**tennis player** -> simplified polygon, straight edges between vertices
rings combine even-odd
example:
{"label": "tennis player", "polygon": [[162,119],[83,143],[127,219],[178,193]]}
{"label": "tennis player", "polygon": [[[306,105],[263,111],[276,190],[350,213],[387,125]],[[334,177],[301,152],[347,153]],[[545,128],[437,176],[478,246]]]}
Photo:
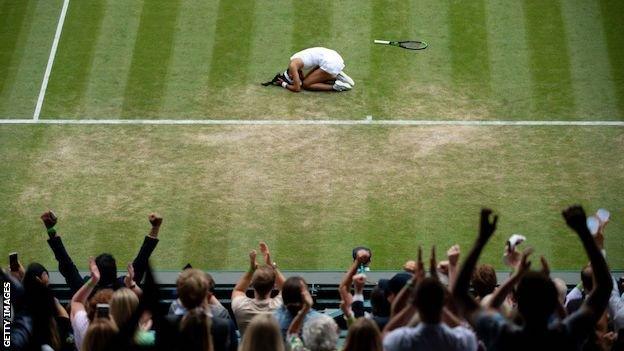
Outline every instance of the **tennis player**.
{"label": "tennis player", "polygon": [[284,73],[283,78],[277,81],[276,83],[289,90],[297,93],[303,89],[317,91],[344,91],[351,90],[356,82],[343,72],[345,65],[343,59],[336,51],[321,47],[313,47],[298,52],[291,56],[288,68]]}

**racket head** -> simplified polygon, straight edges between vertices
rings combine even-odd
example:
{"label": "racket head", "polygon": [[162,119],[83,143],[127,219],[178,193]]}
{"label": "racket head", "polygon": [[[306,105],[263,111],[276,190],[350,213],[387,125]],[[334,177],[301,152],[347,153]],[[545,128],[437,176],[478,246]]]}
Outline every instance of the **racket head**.
{"label": "racket head", "polygon": [[397,43],[399,47],[410,50],[422,50],[428,47],[427,43],[423,41],[401,41]]}

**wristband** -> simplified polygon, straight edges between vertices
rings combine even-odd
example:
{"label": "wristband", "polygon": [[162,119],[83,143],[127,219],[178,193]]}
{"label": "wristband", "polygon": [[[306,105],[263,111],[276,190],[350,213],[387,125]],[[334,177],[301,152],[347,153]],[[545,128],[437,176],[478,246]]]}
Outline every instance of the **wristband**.
{"label": "wristband", "polygon": [[281,86],[284,88],[288,88],[287,87],[288,84],[286,82],[282,82]]}
{"label": "wristband", "polygon": [[54,226],[53,226],[49,228],[47,228],[47,233],[50,234],[56,234],[56,230]]}
{"label": "wristband", "polygon": [[87,282],[86,285],[91,288],[95,287],[97,285],[93,280],[91,277]]}

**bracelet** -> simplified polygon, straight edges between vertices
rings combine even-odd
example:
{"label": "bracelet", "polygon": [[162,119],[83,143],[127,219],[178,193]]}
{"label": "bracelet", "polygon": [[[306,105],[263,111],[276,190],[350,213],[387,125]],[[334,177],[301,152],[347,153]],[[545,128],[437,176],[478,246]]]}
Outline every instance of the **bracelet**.
{"label": "bracelet", "polygon": [[284,88],[286,88],[288,84],[286,82],[282,82],[281,86]]}
{"label": "bracelet", "polygon": [[53,227],[47,228],[47,233],[50,234],[56,234],[56,230],[54,226]]}
{"label": "bracelet", "polygon": [[91,277],[87,282],[86,285],[91,288],[95,287],[97,285],[93,280]]}

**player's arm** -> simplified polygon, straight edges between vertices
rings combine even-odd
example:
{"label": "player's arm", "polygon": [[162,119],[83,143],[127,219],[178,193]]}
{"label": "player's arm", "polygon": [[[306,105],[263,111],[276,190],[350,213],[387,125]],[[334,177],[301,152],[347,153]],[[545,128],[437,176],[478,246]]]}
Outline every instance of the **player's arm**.
{"label": "player's arm", "polygon": [[292,60],[289,65],[288,68],[288,72],[289,76],[293,79],[293,84],[288,84],[288,82],[282,82],[282,87],[289,90],[293,92],[300,92],[302,88],[302,83],[301,79],[299,75],[299,66],[295,60]]}

